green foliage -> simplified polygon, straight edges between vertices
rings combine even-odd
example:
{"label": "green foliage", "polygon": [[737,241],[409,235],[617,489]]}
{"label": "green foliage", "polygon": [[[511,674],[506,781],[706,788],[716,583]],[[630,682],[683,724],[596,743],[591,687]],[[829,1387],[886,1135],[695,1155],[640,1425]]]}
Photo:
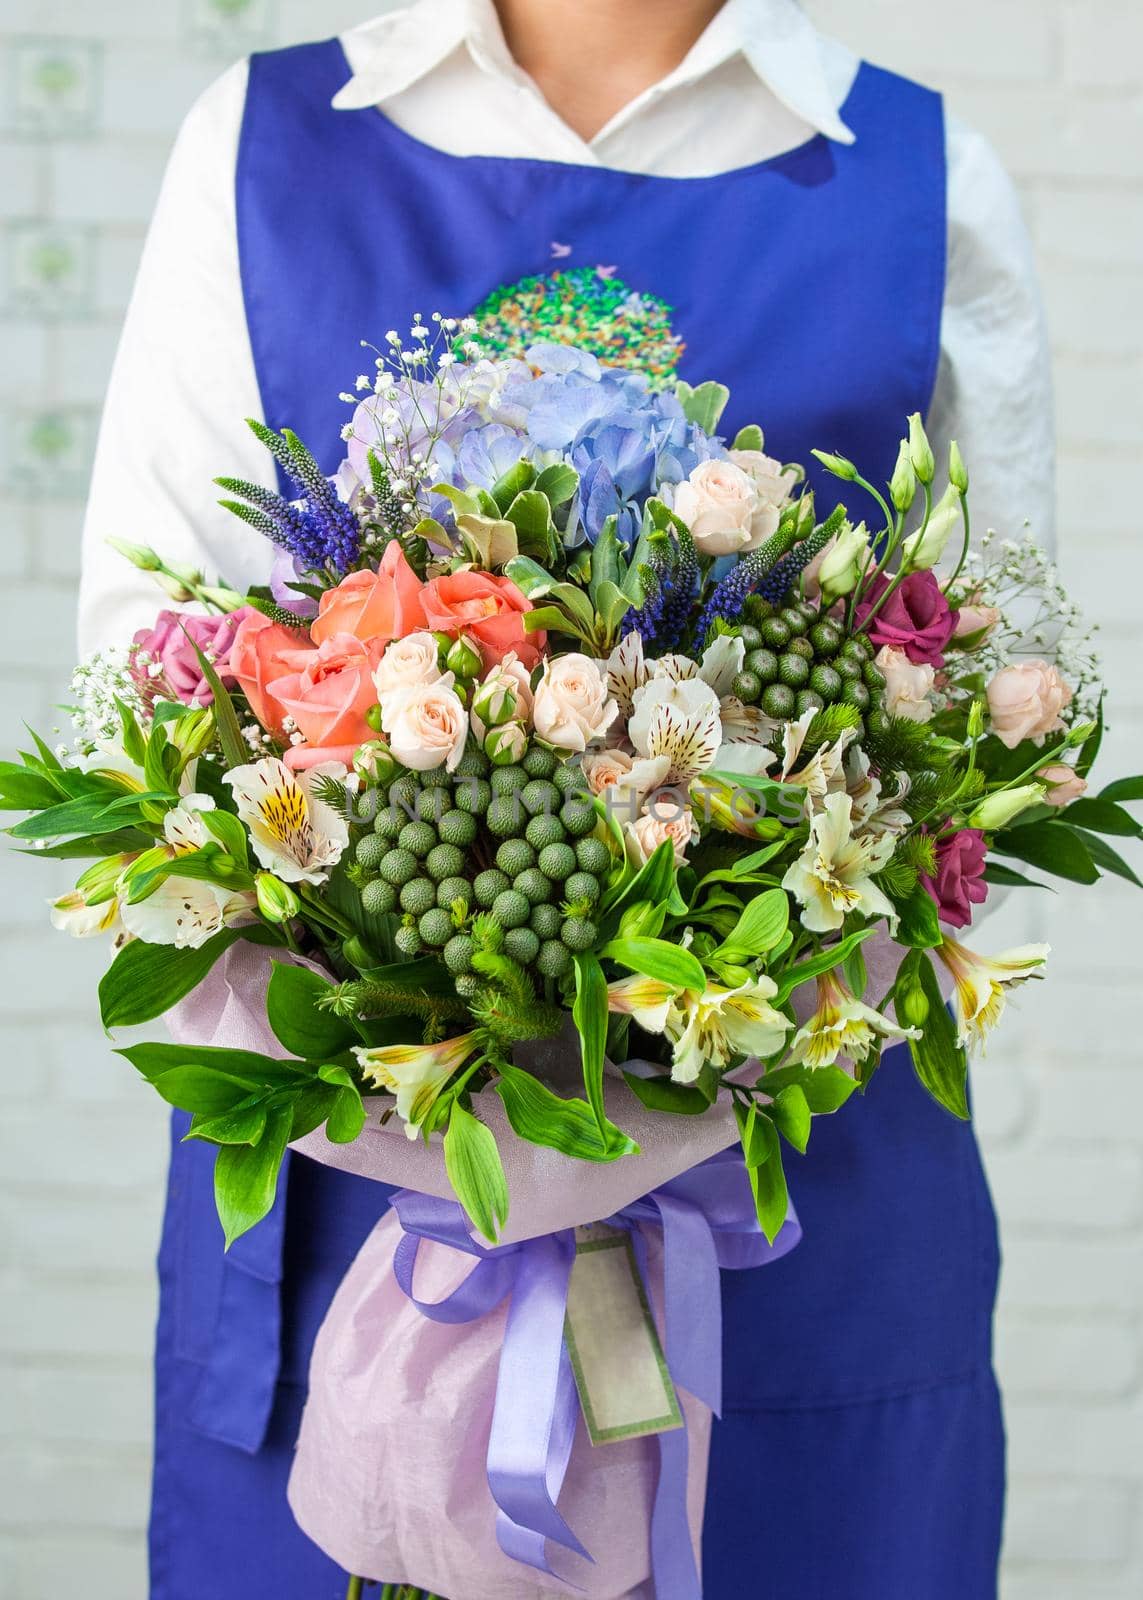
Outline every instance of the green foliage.
{"label": "green foliage", "polygon": [[608,1121],[601,1132],[591,1107],[582,1099],[565,1099],[556,1095],[529,1073],[503,1062],[498,1064],[498,1078],[494,1086],[505,1107],[506,1114],[514,1132],[531,1143],[555,1149],[570,1157],[597,1162],[614,1160],[624,1155],[638,1153],[638,1145]]}
{"label": "green foliage", "polygon": [[291,1054],[309,1060],[334,1058],[360,1041],[361,1036],[350,1020],[341,1015],[326,1002],[334,993],[334,986],[321,975],[306,968],[281,961],[273,963],[267,994],[267,1016],[275,1036]]}
{"label": "green foliage", "polygon": [[494,1136],[490,1130],[458,1102],[453,1100],[444,1139],[444,1152],[446,1169],[454,1191],[468,1215],[480,1233],[494,1244],[508,1215],[509,1200],[506,1180]]}
{"label": "green foliage", "polygon": [[926,724],[887,715],[869,719],[863,744],[874,768],[884,774],[901,770],[915,774],[932,765],[931,737]]}
{"label": "green foliage", "polygon": [[746,1165],[759,1223],[768,1241],[773,1244],[785,1220],[788,1207],[788,1192],[782,1161],[778,1131],[766,1110],[753,1102],[746,1108],[741,1101],[736,1101],[735,1109]]}
{"label": "green foliage", "polygon": [[822,746],[834,744],[847,729],[857,727],[861,720],[860,713],[856,707],[839,702],[826,706],[815,713],[809,725],[802,752],[802,756],[809,756]]}
{"label": "green foliage", "polygon": [[676,944],[654,938],[633,937],[613,939],[598,952],[600,960],[610,960],[627,969],[670,984],[681,990],[695,990],[701,993],[706,988],[706,976],[701,962],[688,950]]}
{"label": "green foliage", "polygon": [[164,1014],[201,984],[217,960],[242,937],[256,938],[257,942],[276,943],[278,938],[266,929],[224,929],[197,948],[180,948],[170,945],[154,945],[135,939],[121,948],[100,983],[98,992],[102,1022],[106,1029],[140,1024]]}
{"label": "green foliage", "polygon": [[604,1108],[603,1074],[608,1018],[607,984],[599,960],[590,952],[579,952],[574,958],[576,992],[573,1007],[573,1018],[580,1035],[582,1066],[586,1097],[601,1134],[605,1135],[607,1120]]}
{"label": "green foliage", "polygon": [[922,949],[908,952],[899,970],[894,988],[894,1004],[898,1017],[923,1027],[922,1038],[909,1040],[910,1053],[918,1080],[936,1102],[960,1120],[968,1120],[969,1114],[966,1095],[967,1061],[964,1049],[957,1044],[955,1027],[944,1002],[931,958]]}

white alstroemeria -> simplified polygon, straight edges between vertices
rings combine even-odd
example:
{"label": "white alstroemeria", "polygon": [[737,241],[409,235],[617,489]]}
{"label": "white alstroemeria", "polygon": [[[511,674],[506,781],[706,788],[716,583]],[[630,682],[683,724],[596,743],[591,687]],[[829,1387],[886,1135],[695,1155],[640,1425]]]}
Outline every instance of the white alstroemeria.
{"label": "white alstroemeria", "polygon": [[250,915],[255,903],[255,896],[247,892],[235,892],[202,880],[169,875],[142,900],[132,903],[125,899],[121,903],[122,924],[131,935],[147,943],[172,945],[178,948],[197,948],[223,929]]}
{"label": "white alstroemeria", "polygon": [[186,853],[202,848],[212,837],[201,818],[201,813],[215,810],[215,803],[212,797],[204,794],[192,793],[184,797],[178,805],[167,812],[163,822],[164,836],[174,855]]}
{"label": "white alstroemeria", "polygon": [[626,718],[632,712],[636,692],[648,682],[652,674],[651,668],[645,660],[641,635],[634,631],[623,636],[607,660],[606,669],[609,696],[616,702],[621,717]]}
{"label": "white alstroemeria", "polygon": [[900,803],[910,791],[910,780],[907,774],[900,771],[895,774],[896,787],[892,793],[884,793],[880,778],[872,773],[868,755],[857,745],[846,751],[844,767],[845,787],[852,801],[852,824],[858,832],[898,835],[911,825],[911,817]]}
{"label": "white alstroemeria", "polygon": [[818,1007],[793,1038],[788,1061],[792,1064],[805,1063],[812,1068],[833,1065],[841,1055],[855,1062],[863,1062],[881,1038],[919,1038],[922,1030],[914,1027],[903,1027],[857,998],[836,972],[831,971],[817,978]]}
{"label": "white alstroemeria", "polygon": [[417,1138],[419,1126],[452,1075],[473,1052],[475,1035],[471,1032],[433,1045],[394,1045],[375,1047],[355,1047],[353,1052],[363,1072],[375,1085],[395,1095],[397,1112],[405,1124],[405,1133],[410,1140]]}
{"label": "white alstroemeria", "polygon": [[802,923],[808,931],[823,933],[840,929],[846,915],[855,912],[867,917],[883,916],[895,922],[895,907],[873,880],[873,875],[887,864],[895,849],[891,836],[852,833],[852,800],[844,791],[827,794],[820,810],[811,818],[809,836],[800,857],[788,868],[781,885],[794,894],[803,909]]}
{"label": "white alstroemeria", "polygon": [[322,883],[348,846],[348,827],[344,818],[315,796],[316,780],[327,775],[344,782],[347,770],[339,763],[324,763],[304,771],[293,772],[278,758],[267,758],[232,770],[223,777],[233,790],[239,816],[249,830],[255,853],[261,865],[287,882]]}
{"label": "white alstroemeria", "polygon": [[50,901],[52,927],[79,939],[104,934],[118,935],[121,927],[119,899],[115,896],[90,906],[83,892],[77,889]]}
{"label": "white alstroemeria", "polygon": [[608,1010],[614,1013],[630,1015],[641,1028],[648,1032],[661,1033],[665,1030],[669,1008],[679,992],[677,987],[661,980],[634,973],[629,977],[611,982],[608,986]]}
{"label": "white alstroemeria", "polygon": [[668,1010],[666,1031],[673,1041],[672,1079],[683,1084],[695,1082],[704,1064],[709,1063],[721,1071],[735,1055],[767,1057],[781,1047],[790,1026],[788,1019],[768,1003],[778,990],[772,980],[763,976],[731,988],[709,983],[704,993],[685,991]]}
{"label": "white alstroemeria", "polygon": [[705,649],[698,665],[698,675],[714,689],[721,699],[729,695],[735,678],[743,669],[746,645],[739,635],[720,635]]}
{"label": "white alstroemeria", "polygon": [[649,758],[666,755],[670,763],[665,782],[672,784],[686,781],[710,767],[722,742],[719,697],[709,685],[697,678],[676,681],[666,678],[654,678],[635,691],[634,706],[628,726],[628,736],[639,755]]}
{"label": "white alstroemeria", "polygon": [[1032,977],[1050,953],[1050,945],[1039,943],[1017,947],[992,957],[978,955],[946,934],[936,952],[954,979],[953,1008],[958,1030],[958,1043],[974,1051],[983,1050],[988,1034],[998,1021],[1005,1004],[1005,990]]}

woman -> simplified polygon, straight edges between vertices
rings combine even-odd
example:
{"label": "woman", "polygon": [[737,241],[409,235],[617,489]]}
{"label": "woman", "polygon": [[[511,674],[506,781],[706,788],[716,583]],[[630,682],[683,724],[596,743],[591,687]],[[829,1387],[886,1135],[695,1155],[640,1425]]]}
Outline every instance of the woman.
{"label": "woman", "polygon": [[[528,0],[423,0],[333,41],[253,58],[229,71],[191,111],[172,157],[108,397],[88,521],[80,634],[89,649],[151,619],[155,593],[102,546],[107,534],[144,537],[175,558],[243,584],[265,578],[265,545],[211,503],[209,478],[222,471],[270,483],[269,460],[242,433],[243,413],[295,428],[335,471],[346,412],[336,400],[363,365],[358,345],[425,312],[466,313],[500,287],[556,270],[585,269],[586,296],[617,280],[667,303],[687,380],[716,376],[732,386],[729,428],[761,419],[773,454],[803,461],[814,444],[853,456],[888,477],[904,415],[921,410],[938,441],[957,435],[973,468],[976,515],[1009,528],[1026,515],[1048,533],[1051,448],[1045,354],[1027,247],[1010,188],[984,143],[944,118],[939,98],[820,39],[790,0],[591,0],[571,8]],[[806,1239],[770,1270],[725,1279],[725,1419],[715,1428],[703,1548],[707,1596],[765,1593],[772,1600],[985,1600],[994,1593],[1003,1496],[1003,1434],[989,1348],[997,1259],[995,1226],[972,1133],[931,1104],[895,1051],[860,1104],[824,1126],[790,1180]],[[291,1522],[284,1493],[312,1338],[343,1271],[387,1203],[388,1190],[293,1158],[274,1213],[224,1257],[211,1197],[211,1153],[176,1129],[163,1246],[151,1556],[154,1600],[292,1600],[340,1593],[344,1579]]]}

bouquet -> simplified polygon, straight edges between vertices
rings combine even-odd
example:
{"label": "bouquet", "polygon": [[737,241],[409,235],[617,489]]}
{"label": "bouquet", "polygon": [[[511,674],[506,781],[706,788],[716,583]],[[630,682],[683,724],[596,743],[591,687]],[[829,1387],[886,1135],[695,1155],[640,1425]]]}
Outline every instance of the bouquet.
{"label": "bouquet", "polygon": [[761,1234],[773,1243],[789,1219],[782,1142],[805,1151],[815,1116],[835,1113],[870,1081],[885,1045],[905,1039],[920,1083],[952,1115],[966,1118],[966,1061],[1000,1019],[1009,989],[1042,974],[1046,945],[981,955],[961,938],[993,887],[1135,875],[1108,839],[1141,835],[1122,802],[1143,798],[1143,778],[1086,793],[1102,730],[1102,693],[1089,633],[1033,540],[970,542],[967,471],[954,444],[942,482],[919,416],[910,418],[890,482],[877,485],[843,456],[814,452],[848,502],[819,505],[800,465],[769,458],[758,426],[719,436],[728,390],[603,364],[585,347],[536,344],[524,360],[482,353],[477,323],[438,315],[388,339],[346,401],[345,459],[332,479],[295,434],[249,423],[275,459],[283,493],[223,477],[224,504],[273,547],[270,583],[247,593],[169,565],[149,547],[112,541],[162,586],[171,604],[133,641],[83,662],[73,680],[75,743],[34,749],[0,768],[2,804],[30,814],[8,831],[28,850],[89,863],[51,911],[58,928],[114,944],[99,1003],[109,1030],[191,1008],[217,965],[257,955],[263,1050],[184,1037],[121,1051],[164,1099],[192,1115],[189,1137],[216,1145],[216,1199],[228,1245],[267,1213],[286,1147],[319,1135],[328,1159],[379,1126],[402,1128],[427,1164],[434,1149],[474,1233],[495,1244],[508,1223],[505,1141],[556,1151],[584,1173],[625,1162],[680,1118],[732,1117]]}

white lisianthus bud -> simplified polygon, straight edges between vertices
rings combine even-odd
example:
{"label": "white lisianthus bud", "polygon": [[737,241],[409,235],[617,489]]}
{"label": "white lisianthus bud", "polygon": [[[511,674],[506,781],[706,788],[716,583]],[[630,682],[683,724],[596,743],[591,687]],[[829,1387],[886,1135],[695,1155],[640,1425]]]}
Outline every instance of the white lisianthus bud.
{"label": "white lisianthus bud", "polygon": [[967,471],[956,440],[950,442],[949,453],[949,476],[950,482],[959,492],[962,496],[967,493],[969,482]]}
{"label": "white lisianthus bud", "polygon": [[517,686],[510,677],[497,671],[476,688],[472,704],[473,713],[488,727],[494,727],[508,722],[516,716],[518,700]]}
{"label": "white lisianthus bud", "polygon": [[181,581],[161,572],[153,571],[154,579],[172,601],[179,604],[187,603],[194,599],[192,591]]}
{"label": "white lisianthus bud", "polygon": [[912,413],[909,418],[909,446],[912,465],[918,479],[924,485],[932,484],[935,471],[935,462],[932,450],[919,413]]}
{"label": "white lisianthus bud", "polygon": [[1041,803],[1045,794],[1045,784],[1031,783],[987,795],[980,800],[968,818],[968,826],[988,831],[993,831],[1003,827],[1031,806]]}
{"label": "white lisianthus bud", "polygon": [[987,705],[984,700],[977,698],[972,701],[969,712],[967,724],[967,734],[970,739],[977,739],[981,737],[984,730]]}
{"label": "white lisianthus bud", "polygon": [[930,569],[939,561],[951,535],[962,518],[962,502],[960,492],[950,483],[930,514],[922,528],[905,539],[902,544],[902,567],[905,572]]}
{"label": "white lisianthus bud", "polygon": [[868,533],[863,521],[855,526],[844,524],[825,554],[818,570],[818,580],[823,606],[826,610],[838,599],[852,592],[865,565],[868,555]]}
{"label": "white lisianthus bud", "polygon": [[831,474],[845,481],[854,481],[858,475],[856,465],[846,457],[815,449],[810,452]]}
{"label": "white lisianthus bud", "polygon": [[917,481],[911,458],[908,439],[901,441],[897,460],[890,484],[890,498],[895,509],[901,513],[906,512],[912,504],[916,494]]}
{"label": "white lisianthus bud", "polygon": [[269,922],[285,923],[298,915],[300,904],[297,896],[290,886],[270,872],[263,871],[257,874],[255,882],[257,904],[260,912]]}
{"label": "white lisianthus bud", "polygon": [[520,761],[526,751],[528,742],[527,734],[522,724],[518,722],[508,722],[502,725],[491,729],[484,740],[484,750],[490,761],[496,766],[512,765]]}
{"label": "white lisianthus bud", "polygon": [[105,542],[139,569],[146,571],[159,571],[162,565],[161,559],[155,551],[149,547],[140,546],[116,537],[108,537]]}

